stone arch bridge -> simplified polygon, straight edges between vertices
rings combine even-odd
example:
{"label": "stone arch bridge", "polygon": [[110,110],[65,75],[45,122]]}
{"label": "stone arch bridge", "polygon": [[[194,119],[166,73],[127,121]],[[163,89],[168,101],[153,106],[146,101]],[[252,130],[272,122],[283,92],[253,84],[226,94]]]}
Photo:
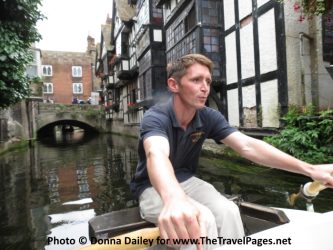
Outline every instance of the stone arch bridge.
{"label": "stone arch bridge", "polygon": [[96,133],[105,131],[105,124],[104,113],[99,105],[79,104],[67,105],[63,104],[59,104],[43,103],[39,102],[37,110],[35,117],[36,125],[37,137],[45,135],[52,133],[55,126],[62,125],[69,125],[82,128],[87,131],[94,132]]}

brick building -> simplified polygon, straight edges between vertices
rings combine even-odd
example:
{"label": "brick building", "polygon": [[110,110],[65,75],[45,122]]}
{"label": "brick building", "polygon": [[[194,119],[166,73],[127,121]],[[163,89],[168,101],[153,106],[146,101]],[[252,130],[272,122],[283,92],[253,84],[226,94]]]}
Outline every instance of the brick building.
{"label": "brick building", "polygon": [[91,96],[91,92],[95,89],[94,78],[94,66],[93,59],[95,59],[95,50],[91,48],[94,46],[94,39],[88,36],[88,45],[87,52],[74,52],[52,51],[42,51],[42,75],[44,84],[43,89],[43,97],[44,101],[50,100],[56,103],[71,104],[74,97],[80,100],[86,101]]}

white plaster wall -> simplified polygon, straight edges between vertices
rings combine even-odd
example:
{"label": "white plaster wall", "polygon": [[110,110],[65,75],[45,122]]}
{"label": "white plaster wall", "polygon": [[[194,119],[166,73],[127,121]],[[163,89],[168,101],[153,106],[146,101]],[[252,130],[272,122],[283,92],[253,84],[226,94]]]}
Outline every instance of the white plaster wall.
{"label": "white plaster wall", "polygon": [[258,8],[264,4],[270,1],[271,0],[257,0],[257,6]]}
{"label": "white plaster wall", "polygon": [[120,33],[116,39],[116,52],[117,56],[120,56],[121,54],[121,36]]}
{"label": "white plaster wall", "polygon": [[258,18],[258,24],[259,42],[260,62],[260,66],[261,74],[269,72],[277,69],[276,48],[275,24],[274,10],[273,9]]}
{"label": "white plaster wall", "polygon": [[237,81],[238,77],[237,76],[237,64],[236,51],[236,47],[235,32],[232,33],[226,37],[225,41],[226,47],[226,80],[227,84],[229,84]]}
{"label": "white plaster wall", "polygon": [[42,67],[41,56],[42,58],[41,52],[38,48],[36,51],[36,60],[37,70],[37,74],[40,78],[42,75]]}
{"label": "white plaster wall", "polygon": [[240,29],[240,33],[241,53],[241,57],[242,75],[242,79],[252,77],[255,75],[254,56],[253,32],[253,27],[252,22]]}
{"label": "white plaster wall", "polygon": [[[330,77],[325,68],[325,62],[322,61],[322,41],[321,18],[315,18],[309,23],[308,19],[302,22],[298,22],[299,14],[294,12],[292,1],[285,1],[285,18],[287,69],[288,87],[288,97],[289,104],[294,104],[301,105],[304,98],[307,105],[312,102],[312,95],[317,90],[312,87],[314,81],[318,82],[318,93],[319,105],[321,109],[333,107],[333,81]],[[261,74],[277,70],[277,60],[274,9],[258,18],[260,58],[260,66]],[[263,127],[279,127],[278,91],[276,79],[275,81],[261,83]],[[241,41],[242,75],[243,79],[254,75],[253,48],[252,23],[250,22],[240,29]],[[235,35],[234,33],[226,37],[226,64],[227,84],[237,82],[237,63],[236,58]],[[234,126],[239,126],[238,97],[238,90],[231,90],[227,92],[228,98],[228,106],[229,122]],[[234,7],[233,0],[224,0],[225,11],[228,10],[225,14],[225,26],[227,30],[234,22]],[[254,88],[243,88],[243,100],[244,108],[250,108],[255,99],[255,93]],[[300,31],[308,34],[314,38],[315,47],[311,48],[310,43],[305,37],[303,40],[303,51],[300,50]],[[241,17],[246,17],[249,10],[250,2],[246,0],[242,3],[240,11]],[[304,75],[304,94],[301,93],[302,71]],[[269,1],[267,0],[258,0],[258,8]]]}
{"label": "white plaster wall", "polygon": [[[312,103],[311,84],[312,84],[311,67],[311,60],[310,47],[310,43],[308,39],[304,38],[303,41],[303,52],[300,52],[300,59],[301,73],[303,70],[304,78],[303,83],[303,87],[304,91],[298,91],[298,95],[306,102],[303,104],[308,104]],[[300,82],[302,82],[301,79]]]}
{"label": "white plaster wall", "polygon": [[[298,21],[299,13],[295,13],[292,5],[289,1],[285,1],[284,7],[285,21],[286,45],[287,68],[288,90],[288,100],[289,104],[302,105],[302,95],[300,94],[301,88],[301,70],[302,66],[308,70],[304,71],[305,75],[309,75],[309,41],[306,39],[304,39],[304,56],[301,56],[300,46],[300,42],[299,33],[302,32],[308,34],[308,29],[309,25],[307,20],[300,22]],[[308,87],[310,84],[304,84]]]}
{"label": "white plaster wall", "polygon": [[241,20],[248,15],[252,13],[252,0],[242,0],[241,2],[240,0],[239,7],[239,19]]}
{"label": "white plaster wall", "polygon": [[177,3],[177,1],[175,0],[171,0],[171,5],[170,3],[171,7],[171,11],[176,7]]}
{"label": "white plaster wall", "polygon": [[121,22],[122,23],[120,18],[118,14],[116,14],[115,21],[114,34],[116,35],[119,31],[121,26]]}
{"label": "white plaster wall", "polygon": [[256,105],[255,90],[255,86],[253,85],[245,87],[242,88],[242,95],[243,107],[250,108],[255,107]]}
{"label": "white plaster wall", "polygon": [[140,99],[141,95],[140,82],[138,77],[136,80],[137,95],[137,98],[136,102],[140,102],[143,100]]}
{"label": "white plaster wall", "polygon": [[262,126],[265,127],[279,127],[279,118],[278,97],[278,91],[277,80],[272,80],[274,81],[265,82],[261,83],[261,93],[262,115]]}
{"label": "white plaster wall", "polygon": [[131,31],[129,37],[129,43],[132,44],[134,40],[135,36],[136,37],[138,26],[136,22],[135,22],[133,26],[132,24]]}
{"label": "white plaster wall", "polygon": [[231,26],[235,24],[235,14],[234,16],[235,11],[234,0],[224,0],[224,14],[225,30],[229,29]]}
{"label": "white plaster wall", "polygon": [[[321,17],[315,17],[309,21],[306,19],[302,22],[298,22],[299,13],[294,12],[292,5],[289,1],[285,1],[285,9],[284,7],[285,17],[286,43],[287,59],[288,94],[289,104],[306,105],[312,102],[311,84],[318,84],[318,88],[314,87],[312,91],[314,95],[314,98],[318,98],[319,109],[333,108],[333,82],[324,66],[329,64],[323,61],[322,56],[322,22]],[[300,49],[300,32],[307,34],[313,38],[312,46],[310,48],[310,42],[304,37],[303,42],[304,46],[303,55]],[[302,79],[302,68],[304,75],[304,81],[305,91],[304,95],[300,94]],[[305,97],[306,103],[301,102]]]}
{"label": "white plaster wall", "polygon": [[239,126],[239,113],[238,94],[238,89],[235,89],[227,91],[228,105],[228,120],[231,126]]}

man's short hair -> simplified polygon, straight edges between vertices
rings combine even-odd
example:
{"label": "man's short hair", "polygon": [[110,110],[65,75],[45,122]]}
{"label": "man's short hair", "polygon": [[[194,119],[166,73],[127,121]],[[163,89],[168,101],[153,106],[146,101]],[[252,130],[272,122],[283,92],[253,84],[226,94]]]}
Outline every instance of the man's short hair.
{"label": "man's short hair", "polygon": [[206,66],[212,73],[213,67],[213,63],[210,59],[203,55],[199,54],[188,54],[184,56],[183,56],[175,61],[168,64],[167,68],[168,78],[172,77],[179,81],[186,73],[187,68],[196,63],[198,63],[204,66]]}

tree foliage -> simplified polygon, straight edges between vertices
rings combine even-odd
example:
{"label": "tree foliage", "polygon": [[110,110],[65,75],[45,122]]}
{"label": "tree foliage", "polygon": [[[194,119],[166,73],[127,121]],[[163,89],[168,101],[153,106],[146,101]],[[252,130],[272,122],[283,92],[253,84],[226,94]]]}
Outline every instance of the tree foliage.
{"label": "tree foliage", "polygon": [[26,67],[28,63],[32,61],[32,55],[30,51],[31,46],[34,42],[39,41],[41,37],[37,30],[36,25],[37,21],[43,19],[44,17],[38,9],[39,5],[41,4],[41,0],[1,0],[0,3],[0,59],[0,108],[5,108],[20,101],[29,96],[30,91],[29,84],[29,80],[26,74]]}
{"label": "tree foliage", "polygon": [[279,135],[264,138],[264,140],[285,152],[310,163],[329,163],[333,161],[333,110],[328,110],[317,113],[314,107],[310,106],[303,109],[295,106],[290,106],[287,114],[281,119],[285,122],[285,126]]}

